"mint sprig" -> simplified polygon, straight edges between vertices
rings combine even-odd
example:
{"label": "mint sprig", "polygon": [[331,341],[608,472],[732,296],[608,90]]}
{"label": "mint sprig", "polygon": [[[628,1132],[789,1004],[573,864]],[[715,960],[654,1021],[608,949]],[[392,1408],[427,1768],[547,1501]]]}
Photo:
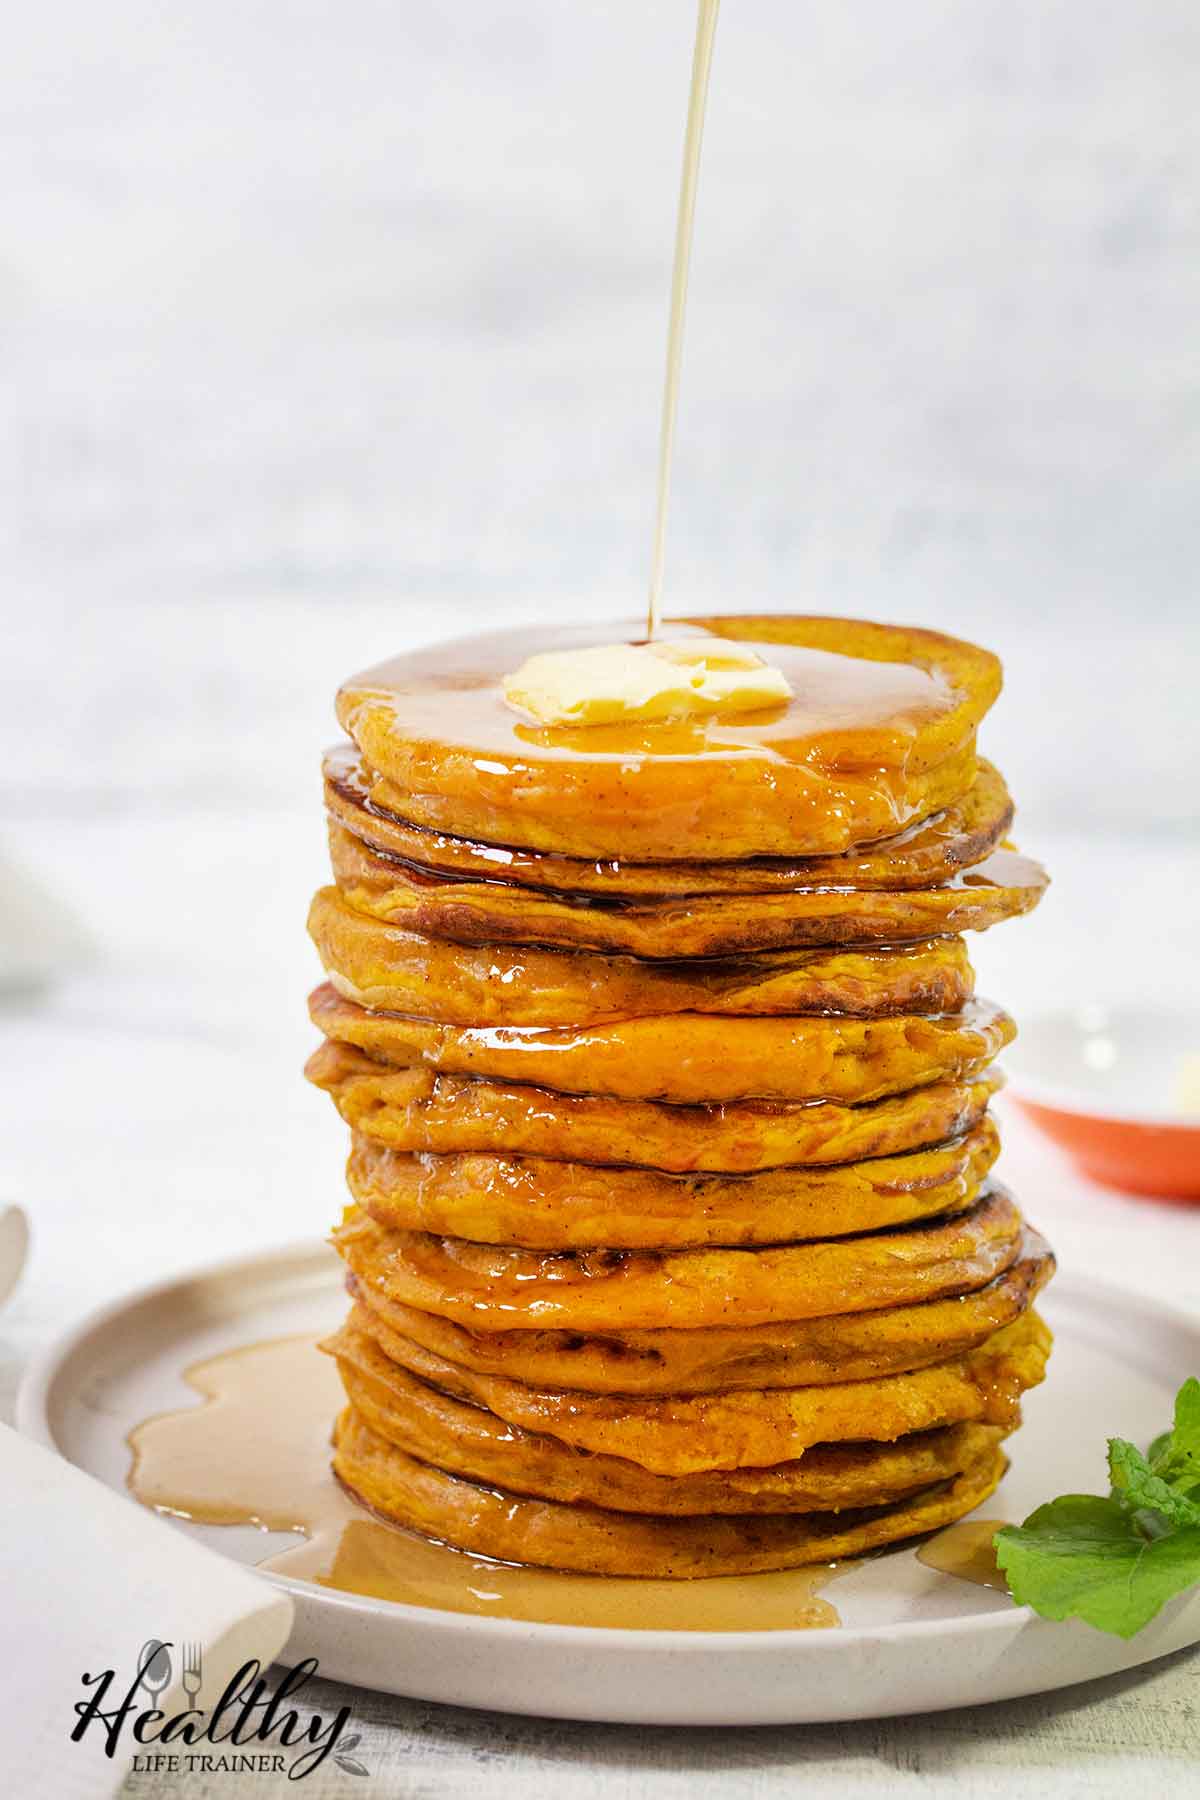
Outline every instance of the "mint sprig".
{"label": "mint sprig", "polygon": [[996,1557],[1014,1598],[1049,1619],[1078,1618],[1099,1629],[1128,1639],[1152,1619],[1169,1599],[1200,1581],[1200,1380],[1192,1377],[1178,1390],[1173,1428],[1156,1439],[1145,1454],[1123,1438],[1108,1440],[1109,1495],[1065,1495],[1037,1509],[1021,1525],[1002,1528],[994,1539]]}

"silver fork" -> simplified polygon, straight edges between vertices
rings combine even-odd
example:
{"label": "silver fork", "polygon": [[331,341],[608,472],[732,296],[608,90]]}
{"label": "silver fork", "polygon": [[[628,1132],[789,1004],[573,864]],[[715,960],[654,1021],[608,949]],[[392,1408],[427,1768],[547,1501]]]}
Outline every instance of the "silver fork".
{"label": "silver fork", "polygon": [[181,1676],[183,1686],[191,1706],[195,1706],[202,1683],[202,1646],[198,1641],[182,1645],[183,1666]]}

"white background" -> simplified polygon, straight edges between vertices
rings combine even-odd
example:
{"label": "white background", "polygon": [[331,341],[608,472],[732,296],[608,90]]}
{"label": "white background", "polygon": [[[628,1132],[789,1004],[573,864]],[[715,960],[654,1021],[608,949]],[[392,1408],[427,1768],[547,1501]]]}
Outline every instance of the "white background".
{"label": "white background", "polygon": [[[407,641],[491,618],[637,610],[646,578],[670,250],[692,30],[689,0],[463,0],[453,7],[358,0],[47,0],[9,10],[0,69],[0,143],[6,195],[0,269],[6,648],[0,663],[0,816],[302,804],[338,677]],[[1196,823],[1200,410],[1200,137],[1195,110],[1200,18],[1190,0],[1098,7],[1086,0],[727,0],[719,31],[701,194],[668,573],[669,605],[847,611],[961,629],[1004,653],[1011,687],[991,733],[1032,825],[1182,832]]]}
{"label": "white background", "polygon": [[[302,918],[323,862],[317,766],[338,678],[405,644],[487,623],[637,611],[647,571],[670,251],[692,27],[686,0],[461,0],[454,7],[383,0],[49,0],[8,10],[0,59],[0,533],[0,849],[36,873],[84,921],[91,957],[0,1011],[0,1189],[34,1214],[34,1261],[0,1326],[0,1380],[81,1309],[132,1283],[325,1227],[339,1208],[343,1131],[297,1071],[311,1040],[302,997],[316,970]],[[1087,0],[725,0],[705,153],[668,566],[668,607],[849,611],[955,629],[1001,651],[1010,681],[983,739],[1015,787],[1023,841],[1051,862],[1057,882],[1040,914],[977,945],[984,985],[1020,1013],[1093,999],[1158,997],[1200,1010],[1197,811],[1200,488],[1200,16],[1189,0],[1098,7]],[[1087,1697],[1075,1731],[1053,1709],[915,1727],[721,1749],[722,1793],[792,1791],[867,1792],[919,1785],[927,1762],[960,1793],[1115,1794],[1140,1769],[1175,1790],[1196,1742],[1186,1667],[1157,1684]],[[1090,1190],[1012,1121],[1006,1171],[1069,1265],[1200,1307],[1200,1216]],[[698,1792],[717,1749],[531,1725],[488,1728],[410,1707],[390,1755],[416,1757],[433,1793],[461,1793],[496,1730],[515,1745],[511,1792],[604,1769],[620,1794]],[[380,1734],[401,1710],[369,1703]]]}

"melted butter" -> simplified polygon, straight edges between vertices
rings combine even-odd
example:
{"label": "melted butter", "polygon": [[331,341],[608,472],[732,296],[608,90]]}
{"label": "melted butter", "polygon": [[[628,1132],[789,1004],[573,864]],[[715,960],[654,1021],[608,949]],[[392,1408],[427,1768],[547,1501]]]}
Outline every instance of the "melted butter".
{"label": "melted butter", "polygon": [[953,1525],[936,1535],[917,1552],[917,1560],[932,1569],[987,1588],[1007,1592],[1007,1581],[997,1565],[993,1544],[995,1535],[1008,1521],[995,1519],[972,1519]]}
{"label": "melted butter", "polygon": [[541,725],[586,727],[631,721],[656,723],[697,715],[759,713],[785,703],[791,694],[784,678],[755,653],[726,639],[712,638],[706,641],[690,639],[651,642],[644,645],[607,645],[536,654],[501,683],[506,702]]}
{"label": "melted butter", "polygon": [[[918,729],[953,708],[957,696],[942,677],[907,663],[883,662],[805,646],[737,640],[784,676],[793,697],[786,703],[744,716],[696,715],[676,720],[630,721],[580,726],[540,726],[521,718],[504,698],[503,677],[535,654],[597,647],[611,642],[620,629],[612,623],[599,627],[531,628],[488,634],[405,654],[350,679],[341,690],[341,700],[351,713],[362,703],[386,705],[399,740],[467,749],[479,771],[502,779],[525,752],[543,760],[627,761],[637,759],[751,758],[862,771],[867,776],[902,767]],[[672,621],[672,638],[706,642],[709,633]]]}
{"label": "melted butter", "polygon": [[820,1592],[839,1573],[836,1564],[776,1574],[677,1582],[585,1576],[499,1563],[449,1548],[378,1520],[348,1496],[329,1470],[329,1430],[345,1400],[334,1363],[317,1351],[315,1337],[297,1336],[243,1347],[189,1367],[184,1375],[204,1403],[156,1416],[137,1426],[128,1437],[134,1460],[128,1486],[141,1502],[161,1512],[208,1525],[246,1524],[303,1534],[303,1543],[267,1557],[259,1567],[344,1592],[429,1608],[539,1622],[624,1628],[722,1631],[826,1628],[839,1624],[837,1613]]}

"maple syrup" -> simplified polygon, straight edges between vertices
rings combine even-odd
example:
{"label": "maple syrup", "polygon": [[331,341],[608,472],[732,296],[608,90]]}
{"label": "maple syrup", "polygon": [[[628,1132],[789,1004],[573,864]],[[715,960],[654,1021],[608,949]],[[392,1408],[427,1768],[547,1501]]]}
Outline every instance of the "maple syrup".
{"label": "maple syrup", "polygon": [[330,1470],[330,1424],[345,1401],[335,1364],[316,1350],[317,1338],[306,1334],[249,1345],[197,1363],[184,1374],[203,1402],[149,1418],[131,1432],[130,1490],[144,1504],[173,1517],[211,1525],[245,1524],[302,1534],[304,1542],[267,1556],[259,1568],[349,1593],[454,1612],[548,1623],[639,1629],[731,1631],[828,1628],[841,1622],[821,1591],[838,1575],[837,1564],[754,1576],[678,1581],[587,1576],[497,1562],[436,1543],[374,1517],[346,1493]]}
{"label": "maple syrup", "polygon": [[698,14],[675,241],[657,481],[656,513],[648,607],[647,637],[654,640],[660,628],[669,495],[682,360],[683,337],[698,176],[712,54],[720,0],[699,0]]}
{"label": "maple syrup", "polygon": [[970,1519],[955,1524],[940,1532],[918,1550],[916,1559],[929,1568],[990,1589],[1007,1592],[1007,1582],[996,1561],[993,1541],[996,1534],[1008,1521],[994,1519]]}

